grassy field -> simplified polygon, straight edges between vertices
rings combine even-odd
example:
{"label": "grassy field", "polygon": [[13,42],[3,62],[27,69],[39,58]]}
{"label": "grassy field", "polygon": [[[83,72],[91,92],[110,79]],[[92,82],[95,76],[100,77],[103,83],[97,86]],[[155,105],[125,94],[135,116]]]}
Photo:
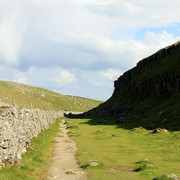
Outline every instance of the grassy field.
{"label": "grassy field", "polygon": [[32,141],[32,150],[28,150],[23,156],[21,161],[19,165],[13,167],[5,168],[4,169],[0,171],[0,180],[37,180],[45,178],[47,175],[46,169],[49,164],[51,160],[51,156],[53,151],[53,147],[56,142],[54,140],[54,136],[58,135],[59,129],[59,125],[60,119],[58,119],[55,124],[54,124],[48,129],[43,132],[40,133],[37,138]]}
{"label": "grassy field", "polygon": [[82,112],[87,111],[97,106],[102,102],[90,99],[83,98],[79,97],[64,95],[45,89],[37,87],[30,86],[13,82],[4,81],[0,81],[0,101],[5,102],[12,104],[12,101],[20,107],[24,104],[25,107],[30,108],[32,103],[35,108],[39,108],[45,110],[53,110],[57,111],[66,109],[68,110]]}
{"label": "grassy field", "polygon": [[[123,124],[115,125],[114,120],[110,119],[106,120],[100,119],[67,119],[68,123],[69,131],[70,129],[69,135],[77,142],[78,148],[77,158],[80,164],[85,170],[88,174],[90,180],[118,180],[116,179],[125,180],[151,180],[156,177],[173,173],[180,177],[180,132],[178,131],[163,133],[152,133],[152,130],[147,130],[141,127],[137,128],[132,128],[130,127],[125,129]],[[89,166],[89,162],[98,162],[100,166],[93,167]]]}

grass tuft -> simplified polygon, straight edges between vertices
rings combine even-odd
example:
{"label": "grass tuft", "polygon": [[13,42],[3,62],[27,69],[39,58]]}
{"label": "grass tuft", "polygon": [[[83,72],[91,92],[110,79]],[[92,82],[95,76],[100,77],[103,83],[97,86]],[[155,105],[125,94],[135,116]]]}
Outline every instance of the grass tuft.
{"label": "grass tuft", "polygon": [[78,129],[80,127],[76,126],[69,125],[68,127],[67,125],[67,129]]}

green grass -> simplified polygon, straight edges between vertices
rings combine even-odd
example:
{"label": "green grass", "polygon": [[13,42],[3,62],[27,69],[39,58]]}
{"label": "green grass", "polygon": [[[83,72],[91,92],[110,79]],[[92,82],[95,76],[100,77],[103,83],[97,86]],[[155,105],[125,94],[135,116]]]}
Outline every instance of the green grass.
{"label": "green grass", "polygon": [[[166,174],[171,174],[173,173],[180,177],[180,133],[179,131],[166,133],[166,134],[159,133],[153,134],[151,130],[147,130],[143,128],[139,128],[133,129],[129,128],[124,128],[123,125],[114,125],[114,120],[109,119],[107,124],[103,124],[103,120],[99,119],[67,119],[72,122],[71,125],[74,126],[78,126],[78,129],[73,129],[73,133],[79,134],[79,136],[71,136],[76,142],[78,147],[77,158],[81,167],[83,167],[88,174],[89,180],[114,180],[118,179],[125,180],[151,180],[156,177]],[[100,166],[94,167],[87,166],[89,161],[92,161],[100,163]],[[150,167],[145,164],[151,164],[155,167]],[[148,161],[144,161],[144,159],[148,159]]]}
{"label": "green grass", "polygon": [[74,126],[70,125],[66,127],[68,128],[66,129],[75,129],[80,128],[78,126]]}
{"label": "green grass", "polygon": [[24,155],[23,153],[22,159],[19,165],[17,166],[2,169],[0,172],[0,180],[36,180],[45,178],[47,175],[47,166],[50,164],[51,160],[50,156],[51,156],[53,151],[53,147],[56,142],[54,140],[54,136],[58,136],[57,135],[59,131],[59,125],[60,119],[58,119],[55,124],[54,124],[48,129],[43,132],[40,133],[37,138],[32,141],[32,149],[34,150],[28,150]]}
{"label": "green grass", "polygon": [[60,108],[62,108],[73,111],[82,112],[87,111],[99,105],[102,102],[94,100],[85,98],[84,98],[72,96],[64,95],[45,89],[37,87],[30,86],[13,82],[4,81],[0,81],[0,101],[6,102],[12,105],[12,101],[20,107],[24,104],[25,107],[30,108],[31,108],[31,103],[35,108],[39,108],[45,110],[53,110],[58,111],[63,109]]}

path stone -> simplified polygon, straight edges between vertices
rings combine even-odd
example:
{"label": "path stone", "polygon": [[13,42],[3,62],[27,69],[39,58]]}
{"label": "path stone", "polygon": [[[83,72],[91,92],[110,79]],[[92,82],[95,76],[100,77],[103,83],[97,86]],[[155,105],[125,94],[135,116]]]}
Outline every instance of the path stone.
{"label": "path stone", "polygon": [[49,168],[48,167],[48,171],[49,177],[48,175],[47,180],[87,180],[87,175],[79,166],[75,157],[77,149],[76,143],[69,138],[67,134],[68,130],[66,129],[66,125],[63,123],[66,121],[62,121],[60,125],[60,130],[59,135],[62,137],[55,137],[55,139],[57,142],[57,143],[54,148],[54,151],[53,160]]}

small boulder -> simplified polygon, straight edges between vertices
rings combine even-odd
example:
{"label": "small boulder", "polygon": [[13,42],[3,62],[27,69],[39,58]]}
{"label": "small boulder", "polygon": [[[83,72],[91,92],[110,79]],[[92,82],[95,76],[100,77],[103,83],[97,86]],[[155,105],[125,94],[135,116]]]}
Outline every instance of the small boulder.
{"label": "small boulder", "polygon": [[149,161],[149,160],[147,158],[142,161],[147,162]]}
{"label": "small boulder", "polygon": [[166,179],[173,180],[178,180],[178,176],[175,175],[175,174],[172,174],[168,175],[163,175],[159,177],[154,178],[153,180],[162,180]]}
{"label": "small boulder", "polygon": [[167,129],[157,128],[153,130],[153,133],[159,133],[163,132],[167,133],[169,131]]}
{"label": "small boulder", "polygon": [[92,167],[100,166],[99,165],[99,163],[97,162],[89,162],[88,165]]}
{"label": "small boulder", "polygon": [[171,179],[178,180],[178,176],[174,175],[176,174],[171,174],[169,175],[163,175],[163,176],[168,178]]}
{"label": "small boulder", "polygon": [[155,166],[151,164],[147,164],[144,166],[149,167],[153,167]]}

